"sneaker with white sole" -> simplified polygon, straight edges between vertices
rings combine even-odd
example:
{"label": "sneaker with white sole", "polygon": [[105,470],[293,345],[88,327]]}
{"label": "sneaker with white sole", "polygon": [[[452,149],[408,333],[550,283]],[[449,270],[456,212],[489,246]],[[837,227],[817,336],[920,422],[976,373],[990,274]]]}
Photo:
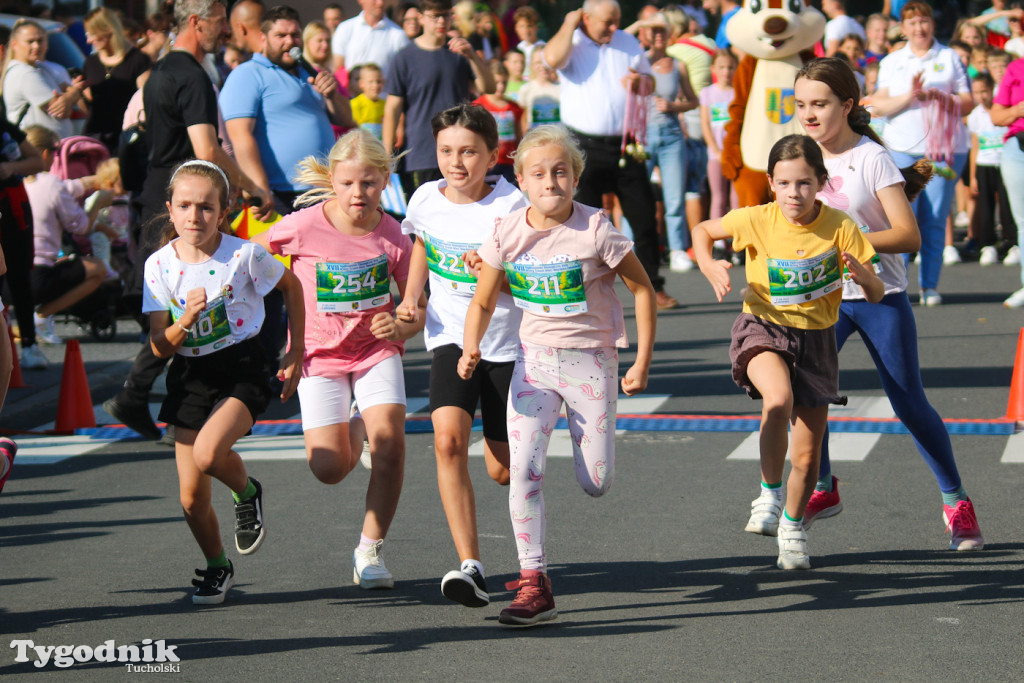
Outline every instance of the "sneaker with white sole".
{"label": "sneaker with white sole", "polygon": [[353,583],[357,584],[364,589],[389,589],[394,587],[394,578],[384,564],[381,553],[384,540],[378,540],[366,551],[355,548],[353,552]]}
{"label": "sneaker with white sole", "polygon": [[1009,308],[1019,308],[1024,307],[1024,288],[1020,288],[1003,301],[1003,306]]}
{"label": "sneaker with white sole", "polygon": [[809,529],[815,519],[825,519],[839,514],[843,510],[838,489],[838,478],[832,475],[832,492],[815,490],[812,494],[806,507],[803,522],[804,530]]}
{"label": "sneaker with white sole", "polygon": [[249,477],[256,489],[256,493],[252,497],[234,502],[235,518],[235,531],[236,547],[241,554],[246,555],[254,553],[258,550],[265,538],[264,515],[262,503],[262,486],[256,479]]}
{"label": "sneaker with white sole", "polygon": [[232,587],[234,580],[233,565],[229,559],[227,567],[198,569],[194,572],[201,578],[192,580],[192,584],[196,587],[192,598],[193,604],[220,604],[224,602],[226,591]]}
{"label": "sneaker with white sole", "polygon": [[810,563],[807,544],[807,533],[801,525],[796,527],[785,525],[781,525],[778,530],[778,540],[779,554],[777,562],[777,567],[784,570],[805,569],[810,569]]}
{"label": "sneaker with white sole", "polygon": [[982,266],[988,266],[997,264],[1000,262],[997,247],[989,245],[981,248],[979,259],[979,264]]}
{"label": "sneaker with white sole", "polygon": [[1002,261],[1003,265],[1010,266],[1020,265],[1022,261],[1021,251],[1018,245],[1012,245],[1007,251]]}
{"label": "sneaker with white sole", "polygon": [[935,288],[926,288],[921,291],[919,300],[921,305],[928,307],[931,307],[941,305],[943,301],[942,297]]}
{"label": "sneaker with white sole", "polygon": [[962,262],[962,258],[957,248],[953,245],[946,245],[943,250],[942,257],[944,265],[950,265],[957,264]]}
{"label": "sneaker with white sole", "polygon": [[959,502],[954,506],[943,505],[943,518],[947,529],[951,534],[950,549],[959,551],[980,550],[984,548],[984,541],[973,505],[970,500],[964,500]]}
{"label": "sneaker with white sole", "polygon": [[745,531],[766,536],[777,536],[780,518],[782,510],[782,501],[767,490],[762,490],[761,495],[751,503],[751,513],[745,528]]}
{"label": "sneaker with white sole", "polygon": [[23,347],[21,352],[20,365],[21,369],[38,369],[40,370],[48,368],[48,361],[38,345],[34,345],[29,347]]}
{"label": "sneaker with white sole", "polygon": [[367,470],[372,470],[372,457],[368,440],[365,428],[365,422],[362,417],[357,404],[353,401],[350,408],[350,429],[354,428],[354,423],[357,419],[360,423],[364,436],[362,443],[362,450],[360,456],[360,464]]}
{"label": "sneaker with white sole", "polygon": [[670,271],[675,272],[687,272],[693,270],[695,265],[693,261],[685,250],[672,250],[670,253]]}
{"label": "sneaker with white sole", "polygon": [[956,215],[954,219],[954,226],[958,228],[967,228],[970,222],[970,219],[966,211],[959,211]]}
{"label": "sneaker with white sole", "polygon": [[8,479],[13,468],[13,463],[17,453],[18,447],[16,442],[9,438],[5,437],[0,437],[0,491],[2,491],[5,484]]}
{"label": "sneaker with white sole", "polygon": [[458,570],[452,570],[443,577],[441,584],[441,592],[448,599],[468,607],[474,608],[487,606],[490,602],[484,578],[471,562],[467,562]]}
{"label": "sneaker with white sole", "polygon": [[43,343],[53,345],[58,345],[63,344],[63,339],[56,334],[54,328],[54,316],[42,317],[37,313],[33,313],[37,340]]}
{"label": "sneaker with white sole", "polygon": [[499,623],[517,626],[531,626],[541,622],[557,619],[557,611],[553,598],[550,579],[545,573],[535,570],[521,570],[519,580],[506,583],[507,590],[517,590],[517,594],[510,606],[502,610],[499,615]]}

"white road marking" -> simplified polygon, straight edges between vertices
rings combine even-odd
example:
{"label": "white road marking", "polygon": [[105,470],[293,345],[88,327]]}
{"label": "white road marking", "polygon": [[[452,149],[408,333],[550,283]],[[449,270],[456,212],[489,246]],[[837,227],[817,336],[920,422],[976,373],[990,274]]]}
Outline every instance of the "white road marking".
{"label": "white road marking", "polygon": [[1000,461],[1002,463],[1024,463],[1024,432],[1020,432],[1009,436]]}

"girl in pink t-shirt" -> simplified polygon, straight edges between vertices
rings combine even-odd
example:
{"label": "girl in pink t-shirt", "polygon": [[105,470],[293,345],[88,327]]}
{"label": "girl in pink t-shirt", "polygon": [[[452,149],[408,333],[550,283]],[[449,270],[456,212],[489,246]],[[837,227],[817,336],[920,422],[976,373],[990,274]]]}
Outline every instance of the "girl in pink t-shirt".
{"label": "girl in pink t-shirt", "polygon": [[481,359],[480,343],[493,314],[501,287],[507,278],[516,306],[524,310],[520,331],[521,345],[511,380],[508,409],[510,472],[509,506],[521,566],[519,580],[507,586],[519,590],[513,603],[499,614],[501,624],[530,625],[557,617],[546,568],[544,499],[542,490],[548,442],[564,401],[572,439],[577,480],[587,493],[597,498],[607,491],[614,475],[614,444],[618,375],[617,348],[627,346],[622,306],[613,289],[617,274],[635,296],[638,336],[637,359],[620,383],[628,396],[646,389],[656,327],[655,292],[628,239],[616,231],[603,212],[572,201],[583,167],[583,157],[576,142],[562,126],[542,125],[527,133],[515,156],[516,177],[532,204],[497,221],[494,233],[477,251],[482,261],[476,290],[467,314],[459,375],[469,380]]}
{"label": "girl in pink t-shirt", "polygon": [[702,90],[699,95],[701,120],[703,137],[708,149],[707,176],[711,193],[710,218],[720,218],[727,213],[730,205],[737,209],[739,205],[732,183],[722,174],[721,157],[721,149],[723,144],[726,124],[729,120],[729,107],[734,93],[732,82],[738,63],[734,54],[729,49],[720,49],[715,54],[711,67],[715,82]]}
{"label": "girl in pink t-shirt", "polygon": [[345,478],[359,460],[363,439],[362,430],[348,424],[353,393],[361,410],[372,459],[372,470],[366,500],[366,512],[359,545],[353,552],[353,581],[363,588],[392,588],[395,580],[382,561],[381,548],[398,503],[403,480],[405,449],[405,390],[401,359],[404,341],[420,331],[424,323],[395,320],[390,281],[396,282],[400,297],[404,294],[412,246],[397,221],[380,210],[379,203],[394,162],[371,132],[356,128],[337,140],[325,163],[310,156],[298,165],[297,183],[315,188],[301,195],[296,203],[308,207],[287,216],[253,240],[275,254],[292,256],[292,268],[302,284],[306,313],[304,373],[298,387],[307,457],[311,470],[320,481],[333,485]]}

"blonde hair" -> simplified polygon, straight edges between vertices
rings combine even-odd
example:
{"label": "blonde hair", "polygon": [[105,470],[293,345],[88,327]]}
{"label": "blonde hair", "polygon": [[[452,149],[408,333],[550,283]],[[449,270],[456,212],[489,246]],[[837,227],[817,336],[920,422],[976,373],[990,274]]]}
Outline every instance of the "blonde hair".
{"label": "blonde hair", "polygon": [[85,30],[93,34],[109,33],[116,54],[124,55],[129,47],[121,20],[115,12],[106,7],[99,7],[89,12],[86,16],[84,22]]}
{"label": "blonde hair", "polygon": [[13,44],[20,32],[26,28],[34,28],[42,32],[45,38],[46,33],[38,22],[31,19],[21,18],[16,21],[13,26],[4,53],[2,65],[2,76],[0,76],[0,95],[3,91],[3,86],[8,72],[8,68],[13,58]]}
{"label": "blonde hair", "polygon": [[97,167],[95,177],[97,186],[103,189],[112,189],[116,183],[120,178],[120,166],[118,157],[112,157],[101,162]]}
{"label": "blonde hair", "polygon": [[536,127],[527,132],[520,143],[514,155],[514,171],[517,175],[521,175],[523,171],[523,160],[527,152],[535,148],[550,145],[557,145],[563,148],[569,155],[574,178],[579,179],[584,169],[585,160],[584,155],[575,137],[563,125],[545,124]]}
{"label": "blonde hair", "polygon": [[293,178],[296,184],[313,186],[294,201],[296,207],[313,205],[330,199],[334,199],[336,195],[332,186],[330,175],[335,165],[341,162],[354,161],[371,167],[380,172],[387,183],[397,159],[388,154],[383,145],[374,135],[365,129],[358,128],[350,131],[340,138],[331,149],[326,159],[310,156],[302,160],[297,166],[297,172]]}
{"label": "blonde hair", "polygon": [[38,125],[33,125],[25,128],[24,131],[27,141],[40,152],[48,150],[54,151],[60,142],[60,137],[53,131],[45,127]]}
{"label": "blonde hair", "polygon": [[[315,62],[307,47],[315,35],[322,32],[328,34],[328,43],[331,43],[332,33],[322,21],[314,20],[306,24],[302,32],[303,50],[303,56],[315,66],[324,66]],[[327,58],[330,59],[330,52]]]}

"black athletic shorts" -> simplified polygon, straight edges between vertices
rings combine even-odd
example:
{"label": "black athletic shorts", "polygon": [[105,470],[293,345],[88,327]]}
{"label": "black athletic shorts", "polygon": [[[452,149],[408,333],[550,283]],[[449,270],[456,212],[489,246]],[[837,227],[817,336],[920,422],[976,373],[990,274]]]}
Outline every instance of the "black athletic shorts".
{"label": "black athletic shorts", "polygon": [[159,419],[169,424],[198,431],[204,425],[215,406],[225,398],[237,398],[247,407],[254,422],[268,407],[271,397],[269,379],[270,371],[263,349],[257,338],[251,338],[208,355],[192,357],[175,354],[166,378],[167,394],[159,414]]}
{"label": "black athletic shorts", "polygon": [[85,281],[86,273],[83,262],[78,257],[61,260],[51,266],[35,265],[30,272],[30,278],[33,298],[36,305],[42,305],[55,300],[73,288]]}
{"label": "black athletic shorts", "polygon": [[463,350],[454,343],[434,348],[430,376],[429,398],[431,412],[441,407],[456,406],[473,416],[479,402],[481,410],[484,436],[492,441],[508,443],[506,411],[510,384],[515,361],[499,362],[481,360],[470,380],[464,380],[458,375],[457,366]]}

